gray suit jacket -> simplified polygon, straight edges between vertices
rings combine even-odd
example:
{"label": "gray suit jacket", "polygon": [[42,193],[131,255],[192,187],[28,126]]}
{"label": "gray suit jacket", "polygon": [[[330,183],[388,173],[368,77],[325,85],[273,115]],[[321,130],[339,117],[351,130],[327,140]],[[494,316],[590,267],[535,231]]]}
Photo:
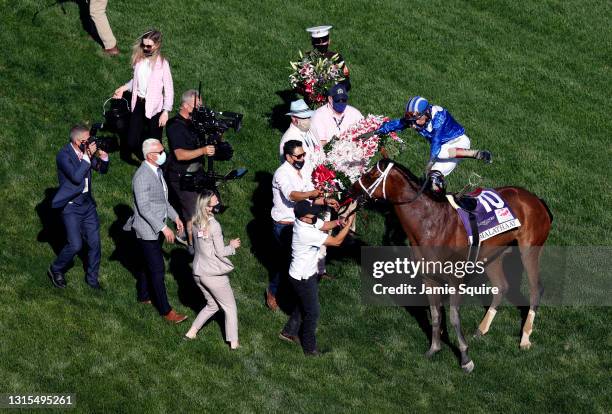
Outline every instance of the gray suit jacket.
{"label": "gray suit jacket", "polygon": [[163,183],[154,171],[144,161],[134,175],[132,182],[132,188],[134,199],[134,214],[128,220],[123,229],[127,231],[132,229],[135,230],[137,237],[144,240],[157,240],[161,231],[165,225],[166,217],[174,221],[179,216],[174,208],[169,204],[168,200],[167,191],[164,191],[165,181]]}

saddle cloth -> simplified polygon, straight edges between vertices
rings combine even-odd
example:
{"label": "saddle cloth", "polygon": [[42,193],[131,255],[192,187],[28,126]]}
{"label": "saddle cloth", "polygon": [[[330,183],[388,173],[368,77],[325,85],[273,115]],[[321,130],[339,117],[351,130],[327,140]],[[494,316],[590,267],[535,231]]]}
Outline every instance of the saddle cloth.
{"label": "saddle cloth", "polygon": [[[453,195],[446,195],[449,202],[456,210],[460,217],[466,231],[470,245],[480,245],[481,242],[504,232],[520,227],[521,224],[503,198],[494,189],[486,188],[480,191],[478,195],[474,197],[477,202],[476,206],[473,211],[466,210],[458,205],[455,200]],[[478,233],[478,237],[474,241],[473,232],[473,226]]]}

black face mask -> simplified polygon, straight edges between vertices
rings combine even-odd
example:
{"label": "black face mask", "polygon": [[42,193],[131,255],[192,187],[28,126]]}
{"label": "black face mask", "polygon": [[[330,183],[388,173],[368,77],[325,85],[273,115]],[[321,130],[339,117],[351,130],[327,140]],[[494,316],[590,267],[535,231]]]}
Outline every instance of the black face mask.
{"label": "black face mask", "polygon": [[222,212],[223,208],[222,204],[220,203],[218,203],[218,204],[212,207],[212,213],[214,214],[218,214]]}
{"label": "black face mask", "polygon": [[303,168],[305,161],[294,161],[293,165],[297,170],[301,170]]}
{"label": "black face mask", "polygon": [[328,50],[328,44],[315,44],[317,45],[313,45],[315,50],[316,50],[321,53],[326,53]]}
{"label": "black face mask", "polygon": [[86,143],[81,143],[80,145],[79,143],[79,148],[81,152],[85,152],[86,145],[84,144]]}

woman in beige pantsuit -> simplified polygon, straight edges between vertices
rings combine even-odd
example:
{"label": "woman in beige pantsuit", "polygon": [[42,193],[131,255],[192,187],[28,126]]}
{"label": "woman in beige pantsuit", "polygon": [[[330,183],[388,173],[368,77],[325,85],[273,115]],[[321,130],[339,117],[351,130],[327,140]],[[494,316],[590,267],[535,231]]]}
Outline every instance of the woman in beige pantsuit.
{"label": "woman in beige pantsuit", "polygon": [[220,224],[214,217],[219,208],[219,201],[216,195],[211,191],[206,191],[198,196],[196,211],[193,221],[193,236],[195,251],[195,255],[193,263],[193,273],[195,281],[205,296],[207,303],[197,316],[185,337],[189,339],[194,339],[197,333],[210,317],[216,313],[221,307],[225,314],[225,321],[226,341],[230,343],[231,350],[239,347],[237,309],[235,300],[228,276],[229,272],[233,271],[233,266],[227,257],[234,254],[236,248],[240,247],[240,239],[236,238],[230,241],[228,245],[224,245],[222,231]]}

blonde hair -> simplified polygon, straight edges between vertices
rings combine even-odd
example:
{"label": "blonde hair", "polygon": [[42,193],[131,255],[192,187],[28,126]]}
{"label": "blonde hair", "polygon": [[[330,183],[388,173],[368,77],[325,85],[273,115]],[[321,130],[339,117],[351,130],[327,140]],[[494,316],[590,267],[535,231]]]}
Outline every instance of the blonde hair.
{"label": "blonde hair", "polygon": [[216,194],[210,190],[206,190],[198,196],[196,204],[196,211],[194,215],[192,220],[194,226],[197,226],[200,230],[204,231],[208,228],[208,223],[212,215],[208,213],[207,208],[209,206],[211,198]]}
{"label": "blonde hair", "polygon": [[153,41],[158,47],[153,57],[157,58],[164,59],[164,57],[161,53],[162,41],[162,35],[160,31],[156,29],[150,29],[140,36],[136,41],[133,46],[131,61],[132,65],[133,66],[146,57],[142,49],[141,44],[144,39],[149,39]]}

